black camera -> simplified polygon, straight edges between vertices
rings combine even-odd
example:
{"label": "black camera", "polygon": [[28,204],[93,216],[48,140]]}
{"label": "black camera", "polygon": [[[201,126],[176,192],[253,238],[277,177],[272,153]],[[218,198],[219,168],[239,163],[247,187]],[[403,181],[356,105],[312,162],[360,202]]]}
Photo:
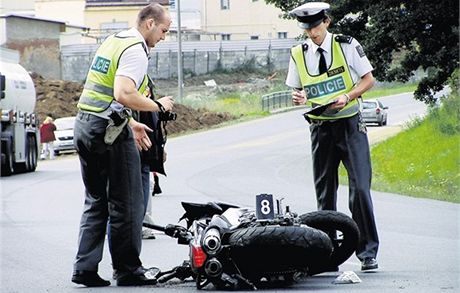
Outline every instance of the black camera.
{"label": "black camera", "polygon": [[159,112],[158,115],[160,121],[175,121],[177,117],[177,113],[167,111],[165,112]]}

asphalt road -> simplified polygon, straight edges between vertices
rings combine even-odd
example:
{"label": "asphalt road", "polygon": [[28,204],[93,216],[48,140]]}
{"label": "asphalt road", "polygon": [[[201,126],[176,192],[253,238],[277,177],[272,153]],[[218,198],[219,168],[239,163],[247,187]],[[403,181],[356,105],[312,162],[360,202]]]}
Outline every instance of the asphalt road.
{"label": "asphalt road", "polygon": [[[176,223],[182,213],[180,201],[203,202],[217,200],[254,207],[256,194],[271,193],[277,198],[284,198],[283,203],[299,214],[317,209],[312,181],[310,146],[308,128],[301,115],[302,110],[295,110],[266,118],[186,136],[170,139],[167,144],[169,158],[167,164],[168,177],[159,179],[164,193],[153,198],[154,218],[157,224]],[[78,228],[83,202],[83,193],[78,160],[75,155],[67,155],[53,161],[41,161],[35,173],[1,178],[1,219],[0,292],[138,292],[191,292],[196,290],[193,282],[172,281],[168,283],[150,287],[120,288],[113,286],[105,288],[82,288],[71,283],[72,264],[76,251]],[[375,273],[360,273],[360,263],[354,256],[340,267],[341,271],[355,271],[363,282],[357,284],[337,285],[331,284],[337,273],[327,273],[309,278],[288,288],[262,290],[269,292],[381,292],[459,292],[460,241],[459,236],[460,205],[373,191],[373,198],[381,242],[378,258],[381,269]],[[156,240],[144,240],[141,258],[146,266],[156,266],[165,270],[181,263],[188,255],[187,247],[177,245],[174,239],[158,234]],[[411,116],[424,114],[426,107],[421,103],[413,101],[409,95],[398,95],[382,100],[389,106],[388,127],[368,127],[370,136],[378,138],[386,129],[402,124]],[[99,267],[100,275],[110,279],[111,273],[110,256],[105,248],[105,256]],[[339,188],[339,209],[347,214],[347,188]]]}

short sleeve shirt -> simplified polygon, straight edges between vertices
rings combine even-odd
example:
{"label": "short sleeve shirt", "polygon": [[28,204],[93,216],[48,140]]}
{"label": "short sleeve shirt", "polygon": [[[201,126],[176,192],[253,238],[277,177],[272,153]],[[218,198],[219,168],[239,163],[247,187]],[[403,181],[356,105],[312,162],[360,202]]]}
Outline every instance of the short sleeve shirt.
{"label": "short sleeve shirt", "polygon": [[[357,83],[360,78],[373,70],[373,68],[358,41],[353,38],[350,44],[348,43],[340,43],[341,46],[350,69],[351,75],[354,83]],[[308,71],[314,74],[319,74],[319,63],[320,53],[317,51],[319,47],[311,39],[307,39],[306,44],[308,45],[308,49],[304,53]],[[293,88],[302,88],[301,83],[296,64],[291,55],[286,81],[286,85]],[[320,47],[324,50],[323,53],[327,66],[331,65],[331,51],[332,33],[327,32],[326,36]]]}
{"label": "short sleeve shirt", "polygon": [[137,36],[143,40],[143,44],[137,44],[126,49],[122,54],[120,58],[118,67],[116,72],[116,76],[124,76],[129,78],[135,82],[136,88],[139,88],[141,85],[148,68],[148,57],[146,51],[147,46],[142,36],[139,31],[135,27],[125,31],[120,32],[118,35],[123,37],[132,36]]}

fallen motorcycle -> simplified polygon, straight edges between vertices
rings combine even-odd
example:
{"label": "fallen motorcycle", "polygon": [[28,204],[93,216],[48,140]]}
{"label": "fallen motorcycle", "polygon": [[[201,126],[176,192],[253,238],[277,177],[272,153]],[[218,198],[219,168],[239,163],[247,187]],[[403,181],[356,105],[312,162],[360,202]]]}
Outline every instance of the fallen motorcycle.
{"label": "fallen motorcycle", "polygon": [[169,224],[166,227],[144,223],[145,227],[161,231],[170,236],[178,239],[179,244],[189,245],[191,258],[171,270],[158,273],[158,282],[162,283],[174,278],[182,280],[193,277],[199,290],[211,284],[218,289],[230,290],[253,289],[275,283],[289,284],[304,276],[312,275],[327,271],[335,270],[353,254],[358,243],[359,233],[356,223],[345,214],[334,211],[317,211],[304,214],[300,216],[290,210],[288,206],[283,210],[281,201],[277,200],[274,206],[272,194],[256,195],[256,209],[244,208],[220,202],[209,202],[205,204],[186,202],[181,203],[186,213],[179,220],[186,220],[187,227]]}

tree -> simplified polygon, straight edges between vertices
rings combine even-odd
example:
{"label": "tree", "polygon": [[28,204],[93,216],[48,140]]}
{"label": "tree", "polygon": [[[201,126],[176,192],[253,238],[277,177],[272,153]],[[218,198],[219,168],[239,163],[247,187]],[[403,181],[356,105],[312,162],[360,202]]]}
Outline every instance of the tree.
{"label": "tree", "polygon": [[[416,99],[432,104],[436,102],[434,93],[443,89],[444,85],[455,69],[459,67],[459,1],[455,0],[354,0],[332,0],[327,2],[331,4],[330,15],[333,21],[330,28],[330,32],[337,32],[350,35],[358,39],[365,49],[368,57],[375,68],[373,73],[378,80],[385,81],[408,81],[420,67],[426,72],[426,76],[421,79],[414,94]],[[286,13],[284,17],[289,17],[288,12],[301,4],[313,1],[287,0],[264,0],[268,4],[273,4]]]}

